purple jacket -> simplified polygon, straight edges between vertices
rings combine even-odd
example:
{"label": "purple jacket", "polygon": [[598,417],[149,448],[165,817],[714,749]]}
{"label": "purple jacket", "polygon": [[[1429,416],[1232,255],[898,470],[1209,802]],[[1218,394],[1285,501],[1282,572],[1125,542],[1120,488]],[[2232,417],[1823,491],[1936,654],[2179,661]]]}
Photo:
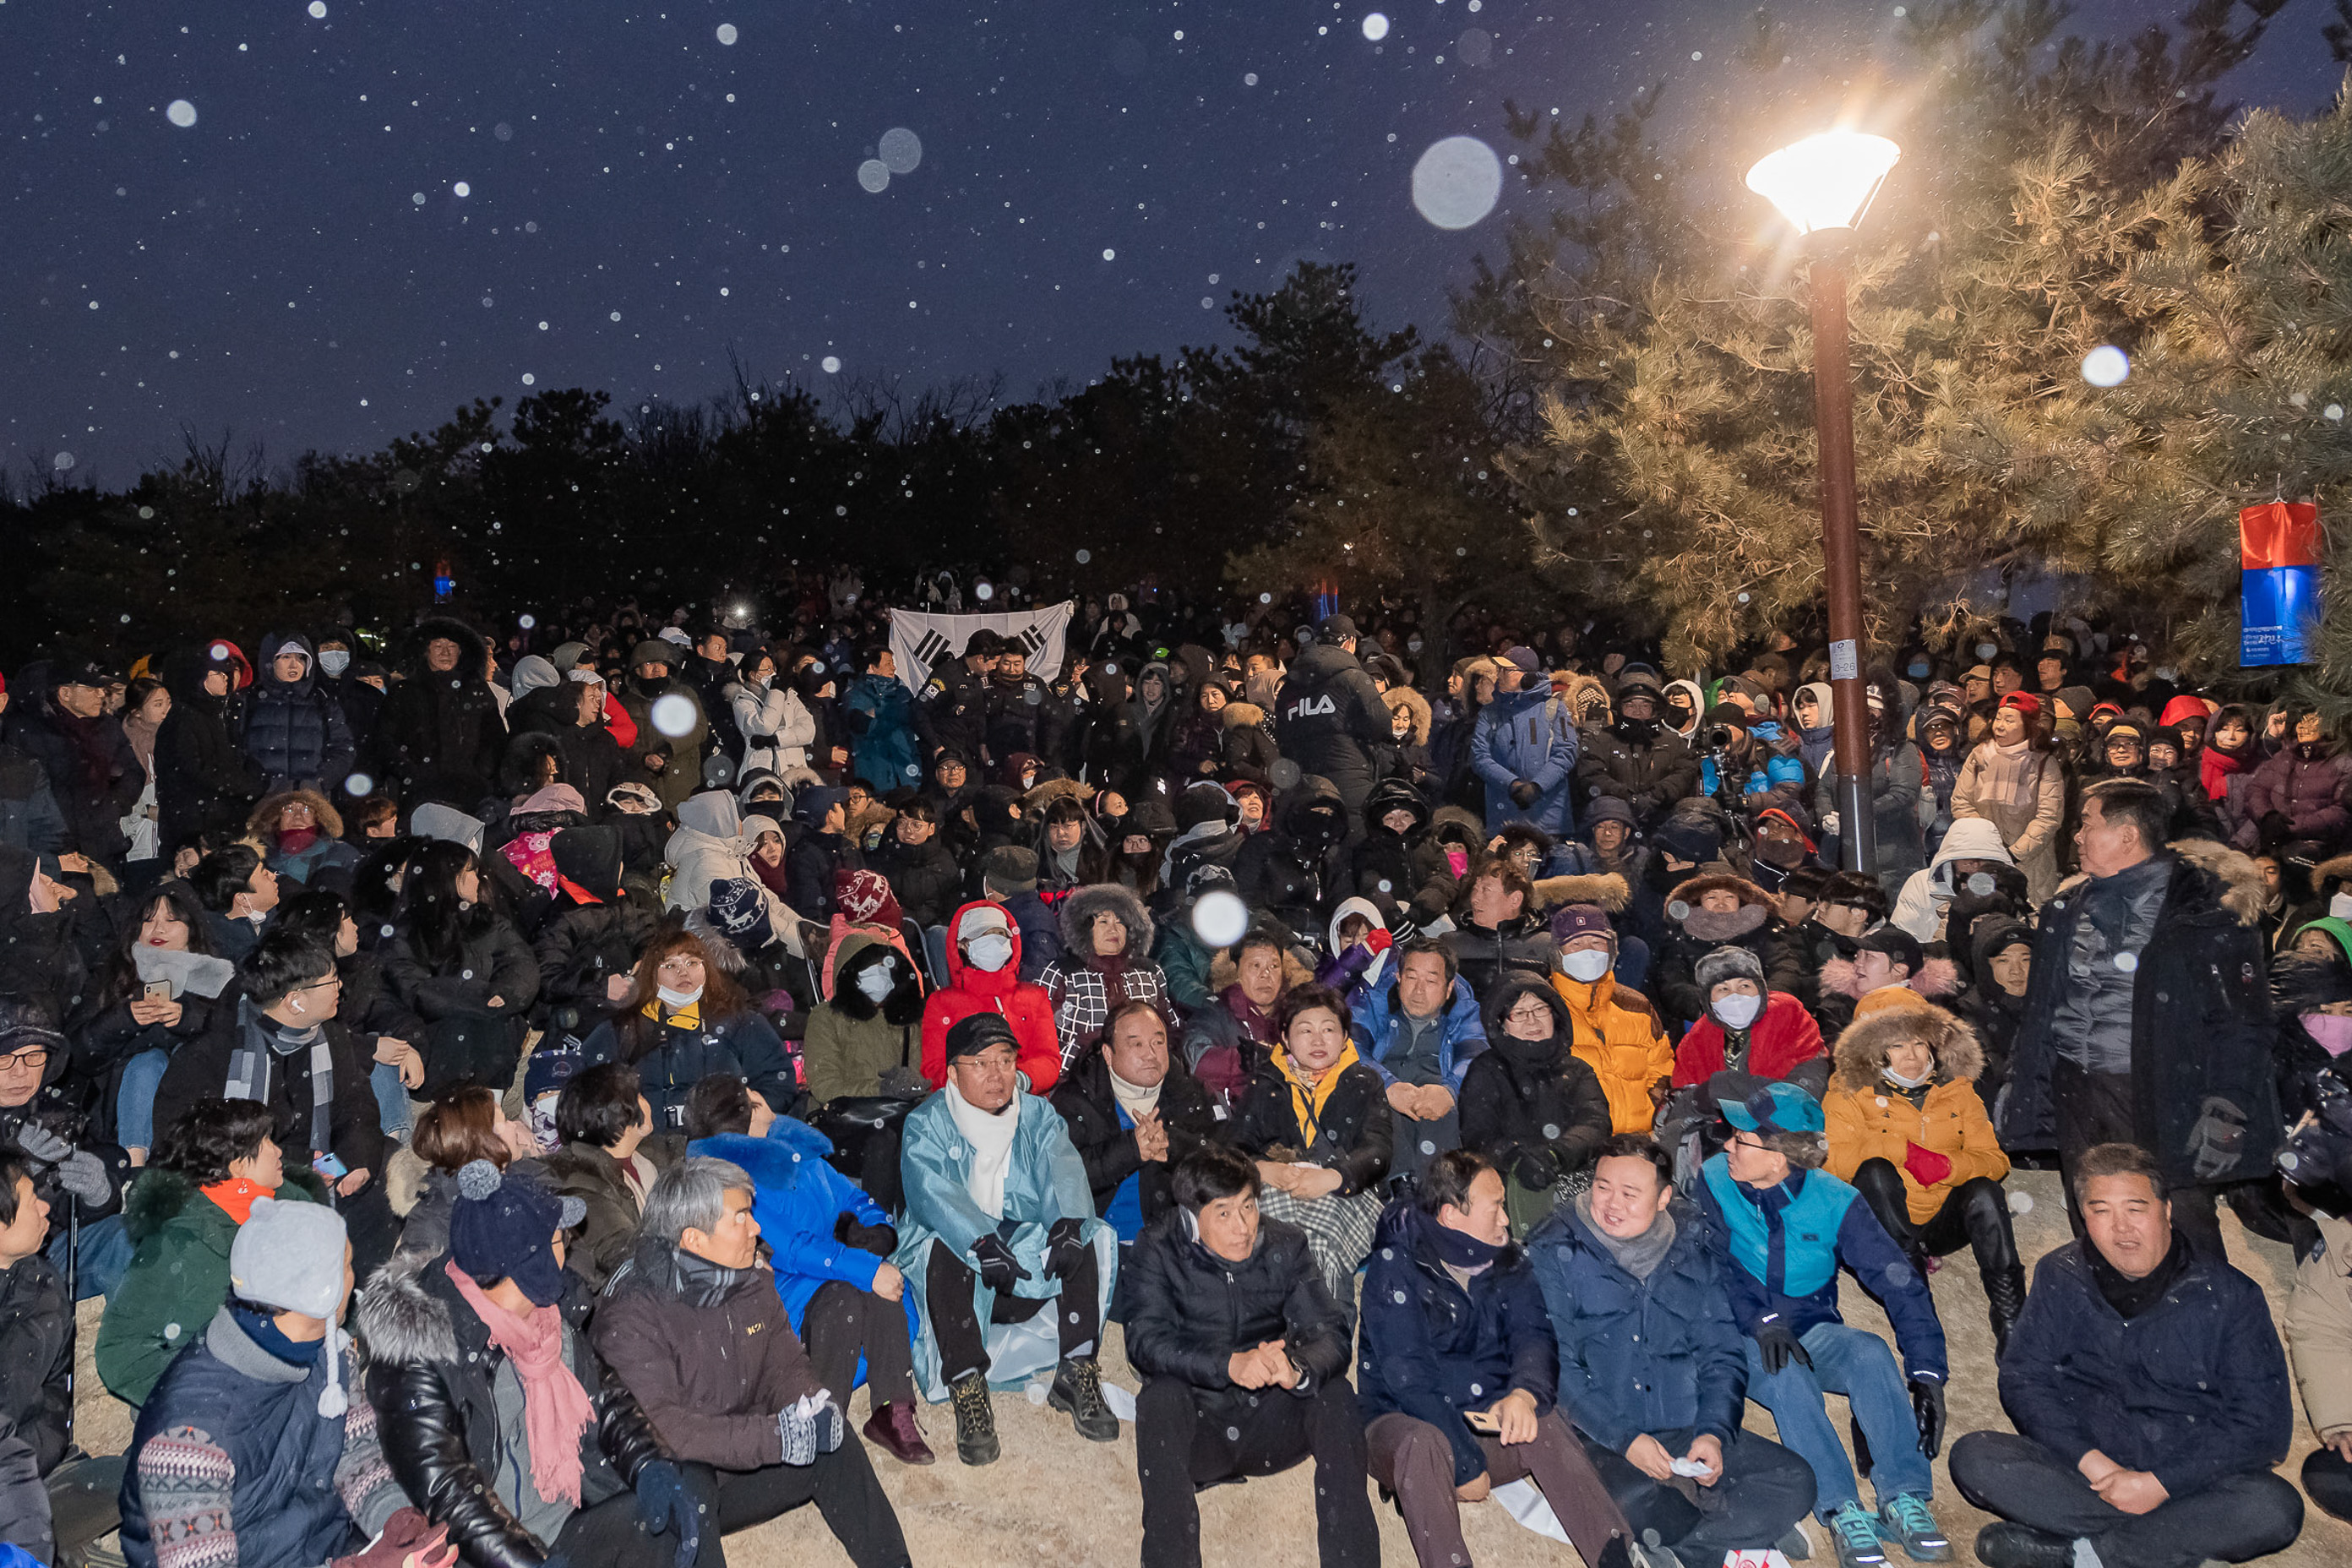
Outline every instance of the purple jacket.
{"label": "purple jacket", "polygon": [[2245,815],[2235,834],[2238,847],[2251,850],[2258,844],[2261,820],[2273,811],[2285,816],[2293,837],[2320,840],[2333,849],[2340,844],[2352,819],[2347,808],[2347,793],[2352,793],[2352,756],[2334,752],[2305,761],[2291,744],[2256,768],[2245,793]]}

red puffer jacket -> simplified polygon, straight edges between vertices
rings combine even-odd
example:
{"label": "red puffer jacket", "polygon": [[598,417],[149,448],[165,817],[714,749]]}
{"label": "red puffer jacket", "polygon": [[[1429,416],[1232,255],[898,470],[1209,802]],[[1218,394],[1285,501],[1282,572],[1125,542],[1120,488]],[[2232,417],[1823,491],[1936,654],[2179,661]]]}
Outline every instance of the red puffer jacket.
{"label": "red puffer jacket", "polygon": [[[1811,1015],[1795,996],[1775,990],[1769,994],[1764,1011],[1752,1026],[1746,1071],[1768,1079],[1784,1079],[1798,1066],[1824,1056],[1820,1030]],[[1709,1014],[1692,1026],[1676,1047],[1673,1083],[1676,1089],[1701,1084],[1726,1068],[1726,1038],[1724,1029]]]}
{"label": "red puffer jacket", "polygon": [[[1022,954],[1020,928],[1000,903],[977,900],[961,906],[948,925],[947,967],[950,983],[926,1000],[922,1027],[922,1073],[936,1089],[947,1083],[945,1048],[948,1031],[963,1018],[982,1010],[994,1010],[1006,1017],[1019,1043],[1016,1064],[1028,1077],[1030,1092],[1043,1096],[1052,1089],[1060,1073],[1060,1054],[1052,1003],[1044,986],[1018,981]],[[1002,913],[1012,942],[1012,956],[1003,969],[992,973],[968,965],[955,936],[969,911],[991,907]]]}

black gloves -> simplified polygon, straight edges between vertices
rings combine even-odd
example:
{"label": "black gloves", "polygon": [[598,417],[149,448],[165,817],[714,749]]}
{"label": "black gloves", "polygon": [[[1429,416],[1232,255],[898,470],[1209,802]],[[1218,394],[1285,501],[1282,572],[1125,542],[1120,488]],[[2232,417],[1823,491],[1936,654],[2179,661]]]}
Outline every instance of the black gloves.
{"label": "black gloves", "polygon": [[1947,1418],[1945,1392],[1941,1382],[1926,1379],[1914,1379],[1909,1385],[1919,1432],[1921,1452],[1926,1458],[1933,1460],[1939,1452],[1946,1426]]}
{"label": "black gloves", "polygon": [[1523,1149],[1515,1158],[1512,1164],[1512,1173],[1522,1185],[1532,1192],[1548,1191],[1558,1179],[1559,1172],[1557,1163],[1549,1153],[1540,1149]]}
{"label": "black gloves", "polygon": [[1521,780],[1511,784],[1507,793],[1514,804],[1522,809],[1531,806],[1539,796],[1541,793],[1538,786],[1531,782]]}
{"label": "black gloves", "polygon": [[646,1530],[656,1533],[667,1531],[676,1537],[675,1568],[692,1568],[698,1550],[700,1529],[696,1500],[677,1467],[667,1459],[654,1459],[645,1464],[638,1472],[635,1488],[639,1521]]}
{"label": "black gloves", "polygon": [[1022,1268],[1003,1238],[993,1234],[981,1237],[973,1245],[972,1253],[981,1279],[991,1289],[1001,1293],[1012,1290],[1016,1281],[1031,1278],[1027,1270]]}
{"label": "black gloves", "polygon": [[[1784,1325],[1775,1323],[1760,1328],[1755,1336],[1761,1360],[1768,1373],[1780,1373],[1793,1361],[1809,1368],[1812,1365],[1810,1356],[1796,1335]],[[1937,1406],[1939,1421],[1941,1409],[1939,1394]]]}
{"label": "black gloves", "polygon": [[1064,1278],[1089,1250],[1083,1239],[1081,1221],[1065,1216],[1051,1223],[1047,1230],[1046,1271],[1050,1277]]}
{"label": "black gloves", "polygon": [[897,1231],[887,1224],[871,1226],[861,1223],[851,1214],[845,1212],[837,1217],[834,1237],[843,1244],[887,1259],[896,1251],[898,1244]]}

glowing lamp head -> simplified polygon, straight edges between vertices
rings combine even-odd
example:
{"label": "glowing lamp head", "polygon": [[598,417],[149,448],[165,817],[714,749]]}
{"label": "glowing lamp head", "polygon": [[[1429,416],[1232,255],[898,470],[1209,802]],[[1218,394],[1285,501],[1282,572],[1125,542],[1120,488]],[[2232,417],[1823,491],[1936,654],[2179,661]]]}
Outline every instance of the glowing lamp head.
{"label": "glowing lamp head", "polygon": [[1800,234],[1855,227],[1901,151],[1886,138],[1850,131],[1832,131],[1811,136],[1770,153],[1754,165],[1745,177],[1748,188],[1766,197]]}

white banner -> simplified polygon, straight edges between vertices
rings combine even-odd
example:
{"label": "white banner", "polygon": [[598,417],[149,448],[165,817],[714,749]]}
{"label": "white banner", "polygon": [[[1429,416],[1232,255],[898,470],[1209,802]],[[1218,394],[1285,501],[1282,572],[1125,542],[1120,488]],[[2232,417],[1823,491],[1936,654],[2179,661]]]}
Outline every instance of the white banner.
{"label": "white banner", "polygon": [[1065,660],[1066,633],[1076,601],[1067,601],[1021,612],[992,614],[936,614],[893,608],[890,642],[899,680],[919,695],[937,665],[961,657],[970,637],[980,629],[991,629],[1026,650],[1026,671],[1049,682],[1060,677]]}

